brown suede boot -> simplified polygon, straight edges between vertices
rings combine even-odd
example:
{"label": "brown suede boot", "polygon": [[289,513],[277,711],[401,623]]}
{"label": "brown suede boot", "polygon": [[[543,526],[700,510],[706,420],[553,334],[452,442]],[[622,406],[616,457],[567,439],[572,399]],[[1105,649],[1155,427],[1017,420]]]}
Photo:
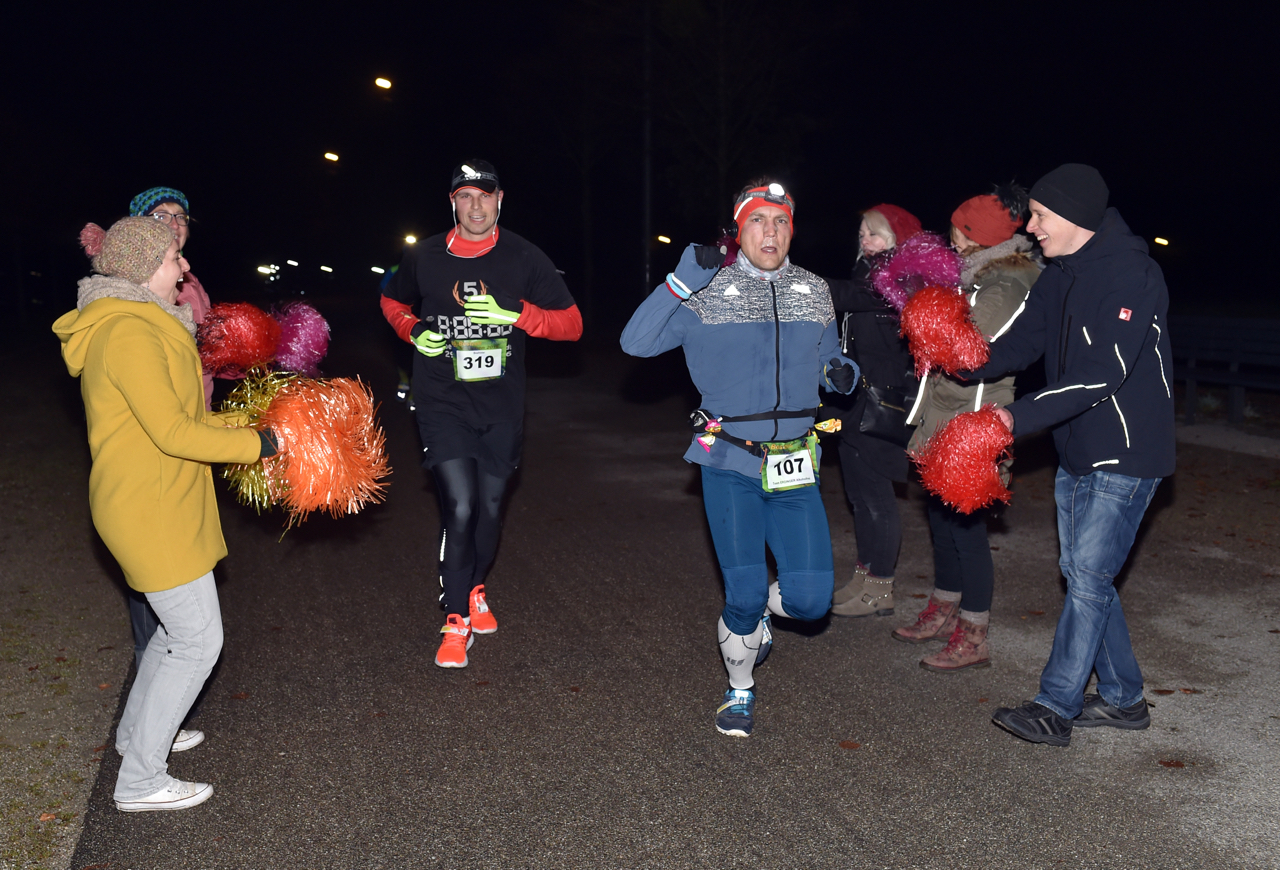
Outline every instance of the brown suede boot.
{"label": "brown suede boot", "polygon": [[869,570],[860,563],[858,563],[850,580],[844,585],[834,590],[832,602],[834,606],[844,604],[862,594],[864,582]]}
{"label": "brown suede boot", "polygon": [[834,604],[830,610],[834,615],[850,617],[862,617],[872,615],[883,616],[892,615],[894,611],[893,589],[894,577],[878,577],[869,574],[855,575],[855,580],[861,580],[859,587],[854,590],[854,595],[842,603]]}
{"label": "brown suede boot", "polygon": [[964,619],[959,619],[955,629],[943,650],[921,660],[920,666],[926,669],[945,672],[955,671],[972,667],[986,667],[991,665],[987,643],[988,624],[979,625]]}
{"label": "brown suede boot", "polygon": [[958,617],[959,601],[944,601],[931,596],[926,608],[918,615],[914,625],[896,628],[891,635],[896,639],[904,642],[916,644],[932,640],[947,640],[955,629]]}

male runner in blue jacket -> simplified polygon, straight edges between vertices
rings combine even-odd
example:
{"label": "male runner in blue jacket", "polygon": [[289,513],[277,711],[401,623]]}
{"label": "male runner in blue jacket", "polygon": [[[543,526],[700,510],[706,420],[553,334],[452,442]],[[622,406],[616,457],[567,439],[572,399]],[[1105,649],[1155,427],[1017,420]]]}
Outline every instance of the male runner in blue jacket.
{"label": "male runner in blue jacket", "polygon": [[[689,245],[676,269],[637,310],[621,337],[623,350],[646,358],[682,346],[695,385],[703,396],[696,431],[684,459],[701,466],[704,504],[725,583],[726,601],[718,627],[720,647],[730,686],[715,716],[720,733],[745,737],[752,733],[754,712],[753,667],[765,657],[771,643],[767,613],[805,620],[819,620],[830,608],[834,578],[829,526],[817,486],[818,456],[814,426],[820,386],[848,394],[856,383],[857,365],[840,354],[832,300],[825,280],[789,262],[794,202],[780,184],[764,179],[744,187],[734,205],[740,250],[733,264],[722,267],[718,250]],[[766,543],[775,556],[779,581],[769,584],[765,558]]]}

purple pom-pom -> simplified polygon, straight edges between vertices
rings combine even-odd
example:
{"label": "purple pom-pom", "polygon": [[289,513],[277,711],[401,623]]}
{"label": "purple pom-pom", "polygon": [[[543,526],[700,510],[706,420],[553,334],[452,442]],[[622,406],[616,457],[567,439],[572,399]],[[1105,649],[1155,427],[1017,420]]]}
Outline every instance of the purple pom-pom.
{"label": "purple pom-pom", "polygon": [[322,315],[312,306],[301,302],[289,302],[272,313],[280,326],[281,332],[276,354],[276,365],[278,369],[313,378],[320,376],[318,366],[327,353],[330,337],[329,325]]}
{"label": "purple pom-pom", "polygon": [[940,235],[930,233],[920,233],[900,243],[884,261],[873,272],[871,279],[873,289],[899,312],[915,292],[926,286],[958,287],[963,261]]}

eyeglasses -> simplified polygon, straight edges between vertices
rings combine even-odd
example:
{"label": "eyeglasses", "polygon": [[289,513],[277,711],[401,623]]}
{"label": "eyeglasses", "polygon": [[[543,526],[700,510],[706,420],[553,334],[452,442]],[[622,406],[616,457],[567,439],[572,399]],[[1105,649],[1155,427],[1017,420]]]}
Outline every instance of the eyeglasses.
{"label": "eyeglasses", "polygon": [[154,212],[149,216],[167,225],[172,224],[179,226],[189,226],[190,217],[186,213],[173,214],[166,212]]}

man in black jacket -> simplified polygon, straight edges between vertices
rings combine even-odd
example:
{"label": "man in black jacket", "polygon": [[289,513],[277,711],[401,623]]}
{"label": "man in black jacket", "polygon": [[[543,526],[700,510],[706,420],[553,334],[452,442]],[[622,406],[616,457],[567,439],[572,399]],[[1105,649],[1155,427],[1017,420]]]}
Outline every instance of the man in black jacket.
{"label": "man in black jacket", "polygon": [[[992,343],[990,362],[971,376],[991,377],[1022,369],[1044,354],[1048,385],[1000,410],[1001,419],[1016,436],[1051,427],[1060,461],[1055,484],[1060,542],[1060,568],[1067,581],[1067,595],[1036,699],[1019,707],[997,709],[992,717],[999,726],[1029,741],[1066,747],[1074,726],[1143,729],[1150,725],[1143,685],[1114,581],[1127,559],[1141,521],[1160,481],[1174,472],[1175,447],[1167,289],[1159,266],[1149,257],[1146,244],[1129,230],[1116,209],[1107,207],[1108,190],[1096,168],[1066,163],[1039,180],[1032,190],[1028,231],[1036,237],[1049,264],[1028,295],[1026,310],[1009,332]],[[1097,694],[1083,695],[1092,671],[1098,674]]]}

